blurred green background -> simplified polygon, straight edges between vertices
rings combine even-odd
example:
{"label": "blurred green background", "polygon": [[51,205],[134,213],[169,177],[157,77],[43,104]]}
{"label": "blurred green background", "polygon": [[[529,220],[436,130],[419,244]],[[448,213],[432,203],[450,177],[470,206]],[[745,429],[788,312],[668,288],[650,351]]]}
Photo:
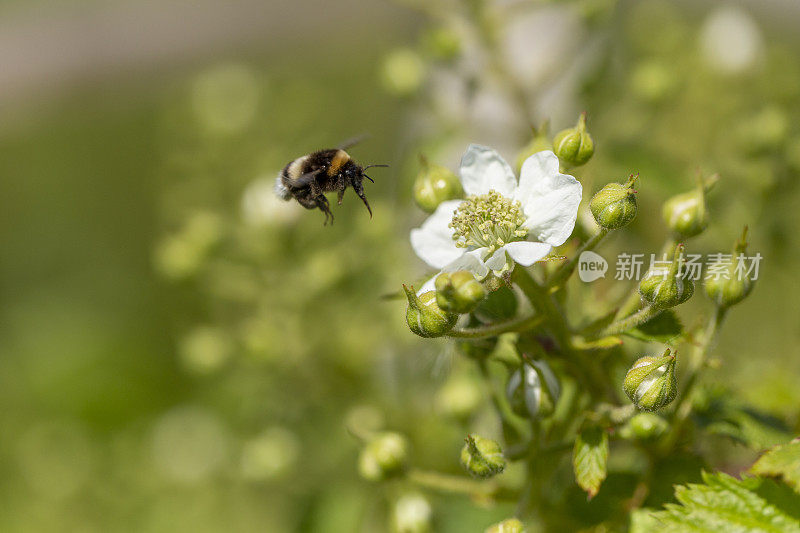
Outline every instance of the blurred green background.
{"label": "blurred green background", "polygon": [[[382,531],[393,495],[358,479],[355,467],[359,443],[346,429],[389,427],[410,434],[416,462],[455,473],[464,426],[441,387],[471,380],[468,368],[444,342],[420,342],[405,329],[402,304],[380,298],[426,273],[407,245],[408,230],[424,220],[410,198],[420,150],[452,168],[470,140],[497,146],[511,160],[527,140],[527,123],[511,117],[466,45],[455,65],[430,51],[430,32],[451,21],[430,20],[408,5],[350,0],[340,2],[91,1],[69,3],[5,2],[0,8],[0,441],[0,531]],[[691,186],[695,169],[720,172],[723,179],[710,198],[713,222],[707,234],[690,245],[698,252],[727,251],[745,223],[751,227],[751,249],[765,255],[757,289],[728,319],[717,350],[722,365],[712,378],[741,391],[747,399],[796,425],[800,395],[800,285],[794,280],[800,261],[800,126],[800,44],[794,31],[800,11],[794,2],[497,2],[510,65],[530,93],[532,117],[551,120],[555,130],[571,125],[578,111],[587,109],[598,153],[581,174],[587,192],[637,171],[642,175],[640,215],[630,230],[610,243],[610,251],[656,252],[664,237],[659,203]],[[371,220],[352,193],[335,209],[336,225],[322,227],[322,215],[272,198],[273,177],[290,159],[364,132],[372,136],[350,151],[359,162],[392,164],[374,171],[366,190],[376,216]],[[437,531],[477,531],[508,514],[510,507],[485,508],[460,498],[431,495]],[[696,297],[681,315],[691,325],[708,304]],[[491,424],[489,413],[478,410],[474,424]],[[596,290],[614,293],[613,281]]]}

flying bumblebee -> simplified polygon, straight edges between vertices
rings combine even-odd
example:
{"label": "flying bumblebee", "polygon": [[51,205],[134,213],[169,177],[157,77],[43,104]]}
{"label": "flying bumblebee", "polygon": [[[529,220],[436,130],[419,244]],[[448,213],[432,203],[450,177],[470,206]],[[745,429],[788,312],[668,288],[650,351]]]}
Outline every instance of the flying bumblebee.
{"label": "flying bumblebee", "polygon": [[338,191],[338,204],[341,204],[346,188],[350,185],[364,203],[372,218],[372,211],[364,193],[362,182],[364,178],[374,181],[363,172],[370,167],[385,167],[389,165],[370,165],[363,167],[356,163],[345,150],[358,141],[352,141],[339,148],[321,150],[302,156],[288,163],[276,178],[275,191],[280,198],[287,201],[293,198],[304,207],[308,209],[319,208],[325,215],[325,225],[334,218],[324,193]]}

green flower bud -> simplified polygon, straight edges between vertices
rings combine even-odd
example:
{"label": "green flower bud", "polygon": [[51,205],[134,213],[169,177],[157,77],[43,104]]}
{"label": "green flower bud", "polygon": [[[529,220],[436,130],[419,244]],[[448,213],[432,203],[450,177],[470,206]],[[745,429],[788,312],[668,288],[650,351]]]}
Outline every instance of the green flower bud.
{"label": "green flower bud", "polygon": [[680,244],[676,246],[672,263],[667,267],[656,267],[649,269],[639,284],[639,292],[643,299],[651,306],[657,309],[665,309],[676,306],[686,301],[692,296],[694,289],[693,282],[685,276],[686,272],[681,272],[683,245]]}
{"label": "green flower bud", "polygon": [[416,93],[422,85],[425,75],[426,67],[423,61],[415,51],[407,48],[400,48],[390,53],[384,60],[381,73],[382,82],[387,91],[398,96],[410,96]]}
{"label": "green flower bud", "polygon": [[618,229],[626,225],[635,218],[637,211],[637,203],[633,184],[639,175],[631,175],[629,179],[625,184],[615,183],[609,183],[593,196],[590,202],[590,209],[597,223],[602,227],[608,229]]}
{"label": "green flower bud", "polygon": [[523,364],[521,369],[514,372],[509,378],[506,388],[506,394],[513,411],[520,416],[531,419],[547,417],[552,414],[560,396],[560,386],[557,378],[547,363],[543,361],[526,360]]}
{"label": "green flower bud", "polygon": [[406,315],[407,323],[412,332],[422,337],[430,338],[442,336],[452,329],[458,319],[458,315],[443,310],[436,304],[436,293],[432,290],[418,297],[414,291],[413,287],[409,288],[403,285],[408,301],[408,305]]}
{"label": "green flower bud", "polygon": [[395,533],[429,533],[432,529],[432,508],[429,502],[422,494],[416,493],[409,493],[403,495],[395,502],[392,514],[392,531]]}
{"label": "green flower bud", "polygon": [[429,213],[433,213],[442,202],[463,197],[463,190],[459,179],[455,174],[445,167],[430,163],[424,156],[420,156],[421,169],[413,185],[413,192],[415,201],[420,208]]}
{"label": "green flower bud", "polygon": [[461,462],[465,469],[474,477],[483,479],[492,477],[502,472],[505,468],[506,464],[506,460],[503,455],[500,445],[495,441],[478,436],[469,435],[465,438],[466,443],[461,452]]}
{"label": "green flower bud", "polygon": [[738,303],[748,296],[753,287],[753,280],[736,270],[739,259],[744,257],[747,247],[747,229],[745,225],[741,238],[736,242],[729,262],[720,264],[716,267],[711,267],[720,274],[706,278],[704,287],[706,293],[719,307],[729,307]]}
{"label": "green flower bud", "polygon": [[436,295],[436,300],[439,307],[446,311],[461,314],[471,312],[486,295],[486,290],[469,271],[457,271],[452,273],[442,273],[435,279]]}
{"label": "green flower bud", "polygon": [[521,169],[524,162],[526,160],[531,156],[542,151],[546,151],[553,150],[553,143],[548,139],[549,122],[545,121],[539,129],[532,128],[533,135],[531,140],[518,154],[516,163],[516,167],[518,174]]}
{"label": "green flower bud", "polygon": [[696,190],[674,196],[665,202],[662,213],[667,225],[677,237],[688,238],[700,234],[708,225],[708,219],[706,207],[705,195],[714,185],[720,177],[716,174],[703,181],[699,176]]}
{"label": "green flower bud", "polygon": [[667,405],[674,400],[677,394],[677,382],[675,374],[675,355],[671,355],[668,348],[662,357],[643,357],[637,360],[626,375],[623,384],[624,391],[637,408],[648,411],[655,411]]}
{"label": "green flower bud", "polygon": [[631,417],[626,424],[620,431],[621,436],[626,439],[645,440],[654,440],[665,434],[669,427],[668,422],[658,415],[653,413],[644,412],[640,412]]}
{"label": "green flower bud", "polygon": [[451,28],[445,27],[436,27],[425,33],[423,37],[423,43],[426,50],[435,58],[444,61],[452,61],[460,55],[462,48],[461,40],[457,32]]}
{"label": "green flower bud", "polygon": [[359,472],[361,476],[370,481],[379,481],[402,474],[407,467],[408,459],[408,442],[401,434],[390,432],[386,432],[378,434],[369,441],[362,451],[359,457]]}
{"label": "green flower bud", "polygon": [[464,375],[450,378],[439,390],[436,396],[436,402],[437,410],[442,413],[451,417],[461,420],[465,420],[477,410],[480,406],[484,397],[481,388],[474,379]]}
{"label": "green flower bud", "polygon": [[580,115],[577,125],[573,128],[563,130],[556,135],[553,142],[554,152],[561,161],[576,166],[584,165],[592,156],[594,152],[594,146],[592,138],[586,130],[586,114],[585,112]]}
{"label": "green flower bud", "polygon": [[524,533],[525,530],[524,525],[518,518],[510,518],[491,526],[485,530],[485,533]]}

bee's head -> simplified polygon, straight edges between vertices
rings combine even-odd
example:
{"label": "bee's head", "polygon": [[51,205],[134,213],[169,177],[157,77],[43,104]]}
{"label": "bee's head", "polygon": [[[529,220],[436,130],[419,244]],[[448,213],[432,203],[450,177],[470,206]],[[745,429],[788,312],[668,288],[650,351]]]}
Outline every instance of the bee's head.
{"label": "bee's head", "polygon": [[365,178],[374,183],[371,177],[365,174],[366,169],[374,167],[388,167],[388,165],[368,165],[364,168],[354,164],[348,166],[344,171],[347,182],[352,186],[357,195],[361,198],[368,210],[371,218],[372,216],[372,212],[363,190],[363,180]]}

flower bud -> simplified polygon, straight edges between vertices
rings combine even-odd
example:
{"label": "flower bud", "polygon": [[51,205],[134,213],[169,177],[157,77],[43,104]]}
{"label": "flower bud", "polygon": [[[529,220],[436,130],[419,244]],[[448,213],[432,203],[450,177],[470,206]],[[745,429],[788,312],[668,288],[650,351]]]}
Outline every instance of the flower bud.
{"label": "flower bud", "polygon": [[685,273],[681,271],[683,245],[679,244],[675,250],[672,263],[667,267],[656,267],[649,269],[639,284],[639,293],[648,304],[656,309],[666,309],[680,304],[688,300],[693,295],[694,287],[691,279],[686,278]]}
{"label": "flower bud", "polygon": [[506,464],[506,460],[503,455],[500,445],[495,441],[478,436],[469,435],[465,438],[466,443],[462,449],[460,458],[463,466],[473,477],[480,478],[489,478],[502,472],[505,468]]}
{"label": "flower bud", "polygon": [[432,531],[432,509],[430,503],[422,494],[416,493],[409,493],[403,495],[395,502],[392,514],[392,529],[393,533],[427,533]]}
{"label": "flower bud", "polygon": [[524,525],[518,518],[510,518],[491,526],[485,530],[485,533],[524,533],[525,530]]}
{"label": "flower bud", "polygon": [[675,235],[684,238],[694,237],[704,231],[708,224],[705,195],[714,185],[720,177],[715,174],[705,180],[699,177],[697,186],[695,190],[673,196],[664,203],[662,214],[667,225]]}
{"label": "flower bud", "polygon": [[445,62],[454,60],[460,55],[462,48],[461,40],[457,32],[448,27],[436,27],[425,33],[423,37],[423,43],[427,51],[435,58]]}
{"label": "flower bud", "polygon": [[442,336],[453,328],[459,315],[442,310],[436,303],[436,293],[432,291],[427,292],[418,297],[412,289],[403,285],[408,301],[406,315],[407,323],[412,332],[422,337],[430,338]]}
{"label": "flower bud", "polygon": [[578,166],[585,164],[592,156],[594,152],[594,146],[592,138],[586,130],[586,114],[585,112],[580,115],[577,125],[573,128],[563,130],[556,135],[553,142],[553,150],[560,160],[571,165]]}
{"label": "flower bud", "polygon": [[753,287],[753,280],[737,269],[738,262],[744,259],[747,247],[747,227],[745,226],[741,237],[735,244],[731,258],[727,263],[719,263],[717,267],[710,266],[709,271],[712,267],[719,275],[712,276],[707,278],[704,286],[706,294],[720,307],[729,307],[742,301],[751,291]]}
{"label": "flower bud", "polygon": [[516,371],[510,376],[506,388],[506,394],[513,411],[520,416],[532,419],[546,417],[552,413],[560,396],[560,386],[557,378],[547,363],[543,361],[526,360],[521,369]]}
{"label": "flower bud", "polygon": [[621,436],[626,439],[645,440],[654,440],[665,434],[669,428],[669,424],[660,416],[656,414],[647,412],[640,412],[631,417],[620,432]]}
{"label": "flower bud", "polygon": [[433,213],[442,202],[459,198],[463,196],[463,190],[459,178],[447,168],[440,165],[430,163],[424,156],[420,156],[421,169],[417,176],[413,186],[414,199],[418,206],[426,212]]}
{"label": "flower bud", "polygon": [[662,357],[643,357],[637,360],[626,375],[623,384],[624,391],[637,408],[648,411],[657,410],[669,404],[677,396],[677,382],[675,374],[675,357],[668,348]]}
{"label": "flower bud", "polygon": [[359,472],[361,476],[370,481],[379,481],[402,474],[406,470],[408,459],[408,442],[401,434],[390,432],[385,432],[378,434],[369,441],[362,451],[359,458]]}
{"label": "flower bud", "polygon": [[542,151],[548,151],[553,150],[553,145],[548,136],[549,124],[546,120],[539,129],[533,128],[532,129],[533,136],[530,142],[519,152],[516,163],[516,167],[518,174],[521,169],[524,162],[526,160],[531,156]]}
{"label": "flower bud", "polygon": [[435,279],[436,295],[436,302],[442,310],[461,314],[471,312],[486,295],[486,290],[469,271],[457,271],[452,273],[442,273]]}
{"label": "flower bud", "polygon": [[590,202],[590,209],[598,225],[607,229],[618,229],[628,224],[636,216],[637,210],[636,192],[633,188],[633,184],[638,176],[631,175],[629,179],[625,184],[615,183],[609,183],[593,196]]}
{"label": "flower bud", "polygon": [[387,91],[397,96],[406,97],[415,94],[420,88],[424,80],[426,68],[425,64],[416,52],[407,48],[400,48],[390,53],[384,60],[381,73],[382,82]]}

